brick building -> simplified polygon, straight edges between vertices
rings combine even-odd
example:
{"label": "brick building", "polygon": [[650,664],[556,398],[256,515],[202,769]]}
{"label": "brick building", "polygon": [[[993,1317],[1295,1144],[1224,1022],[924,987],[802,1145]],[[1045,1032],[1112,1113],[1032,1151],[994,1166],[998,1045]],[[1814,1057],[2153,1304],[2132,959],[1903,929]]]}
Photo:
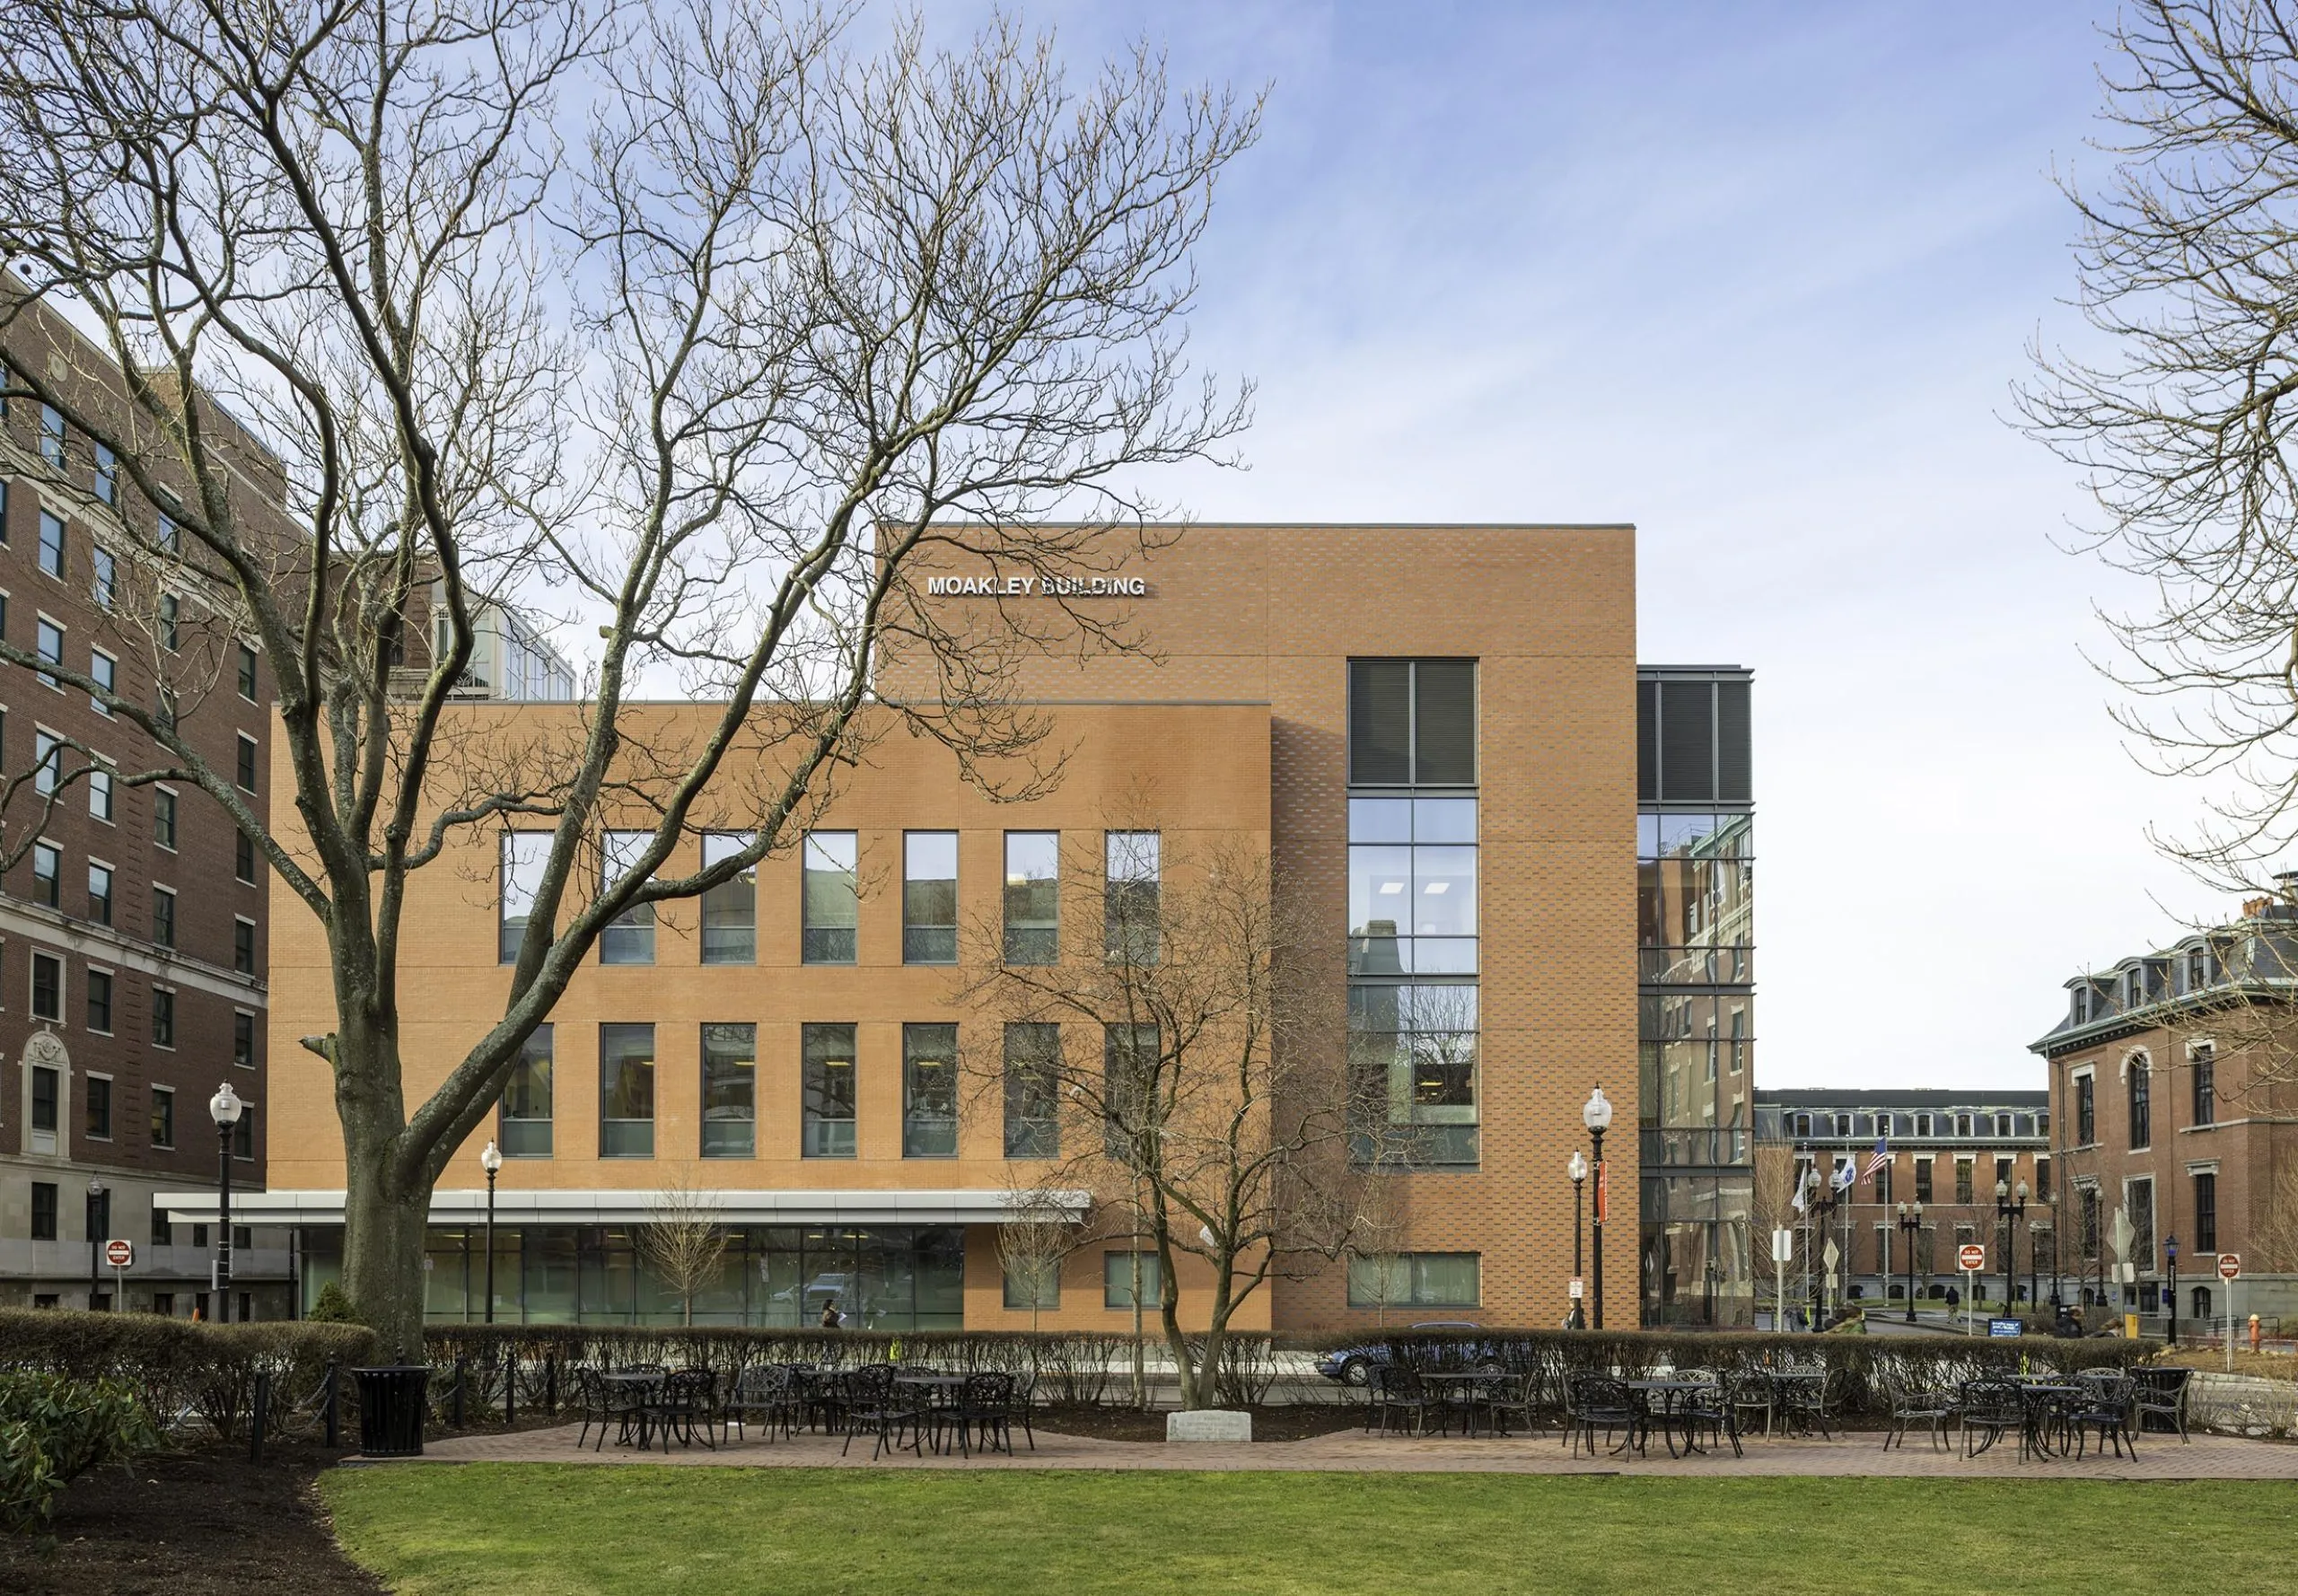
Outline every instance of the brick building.
{"label": "brick building", "polygon": [[[0,1302],[19,1305],[123,1306],[187,1316],[208,1303],[210,1226],[171,1223],[156,1192],[216,1179],[220,1151],[207,1101],[225,1079],[250,1106],[234,1135],[235,1185],[260,1187],[268,1137],[266,990],[268,873],[224,813],[187,782],[131,780],[162,765],[159,746],[115,711],[33,671],[0,666],[0,770],[20,781],[4,806],[4,840],[15,861],[0,880]],[[17,386],[0,418],[0,634],[15,645],[111,685],[119,701],[168,709],[215,769],[238,772],[245,800],[263,814],[269,787],[269,674],[260,655],[229,625],[230,598],[175,546],[164,506],[144,502],[115,462]],[[37,372],[97,406],[118,388],[102,355],[51,315],[26,307],[5,329],[8,370]],[[239,1228],[232,1317],[285,1314],[291,1264],[285,1231]],[[216,418],[237,459],[251,524],[276,512],[278,472],[261,448]],[[132,1267],[91,1271],[95,1241],[133,1241]]]}
{"label": "brick building", "polygon": [[[2090,1262],[2090,1297],[2167,1322],[2172,1310],[2171,1242],[2178,1242],[2178,1318],[2205,1321],[2226,1312],[2231,1302],[2213,1267],[2219,1253],[2240,1256],[2243,1272],[2231,1300],[2237,1314],[2260,1313],[2270,1325],[2298,1314],[2298,1104],[2291,994],[2298,981],[2298,878],[2282,877],[2282,896],[2251,900],[2237,920],[2069,980],[2062,1017],[2031,1048],[2047,1061],[2058,1159],[2081,1221],[2069,1221],[2070,1239]],[[2118,1214],[2132,1227],[2127,1255],[2114,1251]]]}
{"label": "brick building", "polygon": [[[1854,1302],[1907,1302],[1911,1272],[1916,1299],[1934,1302],[1969,1285],[1957,1268],[1958,1249],[1974,1241],[1987,1249],[1987,1267],[1977,1285],[1988,1301],[2008,1300],[2050,1302],[2070,1296],[2077,1283],[2062,1270],[2048,1096],[2044,1092],[1800,1089],[1757,1092],[1754,1132],[1765,1154],[1790,1160],[1795,1174],[1781,1184],[1772,1206],[1781,1208],[1798,1178],[1820,1197],[1803,1209],[1768,1216],[1798,1232],[1797,1258],[1787,1284],[1791,1300],[1829,1295],[1822,1256],[1825,1240],[1835,1240],[1840,1258],[1834,1293]],[[1837,1198],[1838,1172],[1848,1165],[1855,1176]],[[1879,1142],[1890,1161],[1871,1170]]]}
{"label": "brick building", "polygon": [[[1689,1259],[1722,1322],[1747,1322],[1751,1299],[1745,1213],[1747,673],[1679,671],[1665,746],[1678,775],[1652,802],[1650,985],[1697,1001],[1684,1036],[1638,1031],[1638,731],[1632,530],[1625,527],[1194,526],[1092,590],[1146,645],[1136,653],[1032,652],[1021,682],[1068,758],[1059,786],[1028,802],[992,803],[933,741],[890,735],[846,776],[805,839],[720,902],[668,906],[642,933],[610,937],[560,1004],[495,1121],[476,1133],[434,1198],[431,1309],[447,1319],[478,1314],[479,1145],[491,1136],[505,1152],[497,1203],[497,1319],[628,1320],[677,1313],[636,1259],[631,1233],[671,1172],[701,1179],[735,1237],[724,1276],[696,1305],[711,1322],[801,1323],[834,1291],[869,1324],[1009,1328],[1031,1322],[1001,1276],[993,1234],[1014,1168],[1038,1156],[1012,1118],[948,1090],[960,1049],[998,1046],[994,1021],[954,999],[960,928],[984,924],[1062,939],[1098,927],[1113,872],[1145,878],[1215,838],[1267,846],[1280,876],[1331,929],[1329,961],[1311,977],[1383,1106],[1367,1136],[1410,1148],[1389,1173],[1404,1234],[1389,1267],[1344,1266],[1261,1293],[1239,1328],[1371,1325],[1378,1314],[1553,1324],[1564,1312],[1574,1239],[1568,1155],[1586,1144],[1581,1107],[1599,1084],[1613,1101],[1610,1324],[1685,1301],[1676,1280]],[[410,895],[406,986],[426,995],[402,1038],[412,1096],[425,1092],[503,1005],[522,845],[482,832]],[[338,1248],[344,1168],[324,1066],[280,1047],[269,1215],[304,1227],[317,1286]],[[1098,1250],[1070,1258],[1043,1323],[1116,1328],[1128,1321],[1129,1258]],[[326,1029],[330,995],[316,938],[285,937],[271,969],[275,1038]],[[963,636],[995,634],[1031,595],[993,573],[934,587],[935,623]],[[1645,1148],[1687,1136],[1666,1239],[1635,1223]],[[1666,1042],[1687,1044],[1664,1060],[1706,1086],[1648,1110],[1642,1098]],[[1682,868],[1662,890],[1657,813],[1672,803]],[[459,706],[454,715],[579,716],[582,707]],[[887,697],[932,690],[895,665],[879,681]],[[1205,1283],[1180,1280],[1185,1315]]]}

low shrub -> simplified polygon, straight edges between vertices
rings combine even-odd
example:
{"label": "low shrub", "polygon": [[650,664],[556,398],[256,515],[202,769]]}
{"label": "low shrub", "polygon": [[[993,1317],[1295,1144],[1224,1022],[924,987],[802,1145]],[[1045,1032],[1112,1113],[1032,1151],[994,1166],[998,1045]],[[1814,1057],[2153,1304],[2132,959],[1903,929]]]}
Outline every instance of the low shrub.
{"label": "low shrub", "polygon": [[57,1498],[68,1482],[89,1470],[113,1463],[128,1464],[157,1447],[161,1437],[149,1411],[131,1386],[118,1380],[77,1381],[56,1374],[22,1371],[0,1374],[0,1532],[45,1532],[52,1518]]}

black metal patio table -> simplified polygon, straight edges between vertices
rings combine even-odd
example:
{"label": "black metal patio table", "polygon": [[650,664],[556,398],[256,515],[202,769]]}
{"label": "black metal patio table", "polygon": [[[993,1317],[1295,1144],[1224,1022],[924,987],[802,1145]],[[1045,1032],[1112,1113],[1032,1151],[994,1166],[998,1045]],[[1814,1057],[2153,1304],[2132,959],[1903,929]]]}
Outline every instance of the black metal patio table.
{"label": "black metal patio table", "polygon": [[2083,1387],[2061,1381],[2022,1377],[2017,1381],[2026,1410],[2026,1443],[2030,1453],[2045,1457],[2066,1455],[2066,1446],[2052,1444],[2052,1423],[2061,1403],[2082,1394]]}
{"label": "black metal patio table", "polygon": [[[1640,1456],[1648,1452],[1648,1433],[1655,1417],[1671,1459],[1705,1451],[1697,1446],[1693,1427],[1688,1424],[1681,1425],[1684,1445],[1680,1453],[1676,1442],[1677,1421],[1682,1416],[1682,1403],[1694,1393],[1717,1389],[1713,1380],[1636,1379],[1624,1381],[1627,1389],[1639,1396],[1644,1410],[1644,1419],[1635,1448]],[[1652,1397],[1662,1399],[1657,1414],[1653,1411]]]}
{"label": "black metal patio table", "polygon": [[[896,1374],[892,1383],[897,1386],[909,1388],[925,1393],[928,1414],[948,1407],[965,1382],[966,1376],[951,1374]],[[937,1422],[934,1430],[932,1443],[938,1455],[945,1450],[940,1425]]]}
{"label": "black metal patio table", "polygon": [[[1422,1371],[1421,1381],[1436,1389],[1443,1396],[1445,1413],[1460,1412],[1472,1439],[1476,1432],[1476,1416],[1479,1406],[1489,1407],[1488,1390],[1509,1377],[1504,1373],[1488,1371]],[[1496,1434],[1499,1427],[1496,1418],[1493,1425]]]}
{"label": "black metal patio table", "polygon": [[610,1406],[610,1410],[620,1420],[617,1445],[629,1444],[635,1423],[638,1444],[643,1451],[647,1446],[651,1420],[653,1394],[667,1378],[665,1372],[606,1372],[597,1376],[601,1387],[622,1399]]}

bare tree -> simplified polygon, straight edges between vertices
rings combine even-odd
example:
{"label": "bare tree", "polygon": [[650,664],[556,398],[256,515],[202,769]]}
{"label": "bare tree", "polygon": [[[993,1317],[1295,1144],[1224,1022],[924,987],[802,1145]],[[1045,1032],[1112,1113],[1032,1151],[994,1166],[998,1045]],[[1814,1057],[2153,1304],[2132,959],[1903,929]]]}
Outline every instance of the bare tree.
{"label": "bare tree", "polygon": [[[1187,1409],[1212,1404],[1233,1314],[1273,1277],[1317,1272],[1340,1255],[1357,1231],[1364,1179],[1351,1159],[1352,1116],[1346,1049],[1304,974],[1329,958],[1315,925],[1273,893],[1267,855],[1218,841],[1190,855],[1166,850],[1155,875],[1134,870],[1102,883],[1106,916],[1067,916],[1058,963],[994,963],[969,976],[963,1000],[1015,1025],[1060,1026],[1060,1046],[1034,1049],[1018,1079],[1002,1047],[970,1049],[965,1065],[977,1099],[1021,1091],[1058,1114],[1058,1144],[1039,1164],[1045,1191],[1092,1191],[1103,1231],[1127,1230],[1153,1263],[1156,1307]],[[1181,1322],[1180,1267],[1187,1259],[1210,1273],[1210,1302],[1203,1329]]]}
{"label": "bare tree", "polygon": [[1032,1331],[1039,1329],[1041,1310],[1057,1293],[1060,1266],[1083,1242],[1079,1222],[1070,1204],[1045,1188],[1024,1185],[1015,1179],[1008,1183],[1006,1215],[996,1230],[997,1252],[1005,1279],[1021,1282],[1028,1292]]}
{"label": "bare tree", "polygon": [[1411,1232],[1411,1214],[1405,1183],[1392,1179],[1365,1180],[1356,1199],[1355,1224],[1346,1247],[1350,1260],[1364,1265],[1364,1277],[1379,1327],[1385,1328],[1387,1309],[1409,1300],[1408,1280],[1401,1254]]}
{"label": "bare tree", "polygon": [[663,1286],[680,1299],[684,1324],[692,1326],[694,1298],[718,1279],[731,1240],[718,1199],[685,1172],[668,1179],[650,1198],[647,1217],[633,1233],[634,1249]]}
{"label": "bare tree", "polygon": [[2252,1246],[2256,1256],[2243,1259],[2245,1268],[2258,1273],[2298,1273],[2298,1163],[2285,1160],[2275,1171],[2261,1219],[2253,1232]]}
{"label": "bare tree", "polygon": [[[344,1285],[389,1348],[420,1339],[422,1244],[431,1188],[606,925],[725,881],[785,846],[883,717],[863,713],[890,656],[927,686],[889,707],[895,720],[948,744],[974,779],[1030,791],[1059,765],[1012,686],[1027,626],[999,646],[952,636],[926,601],[921,565],[952,560],[1031,578],[1109,568],[1147,546],[1142,468],[1220,455],[1246,410],[1188,369],[1181,331],[1214,182],[1254,136],[1258,110],[1215,92],[1172,93],[1157,59],[1138,52],[1073,85],[1050,43],[1001,22],[960,48],[932,49],[914,22],[860,55],[822,12],[665,0],[331,0],[293,13],[159,0],[0,0],[0,247],[28,288],[0,309],[17,328],[57,307],[100,341],[116,404],[39,362],[12,364],[6,392],[59,410],[77,449],[114,460],[133,560],[192,583],[260,647],[275,677],[285,784],[267,826],[179,715],[49,664],[150,745],[123,779],[195,786],[253,840],[328,942],[336,1025],[303,1044],[330,1066],[347,1155]],[[502,1013],[421,1101],[403,1086],[398,959],[410,881],[466,829],[547,833]],[[451,709],[487,601],[545,604],[601,633],[582,716],[548,733]],[[720,700],[688,735],[630,711],[649,687]],[[1037,611],[1099,646],[1127,646],[1124,624],[1057,597]],[[744,846],[697,868],[672,853],[699,827],[744,833]],[[607,866],[601,829],[635,833]],[[153,650],[163,684],[187,667]],[[0,641],[0,664],[40,664]]]}

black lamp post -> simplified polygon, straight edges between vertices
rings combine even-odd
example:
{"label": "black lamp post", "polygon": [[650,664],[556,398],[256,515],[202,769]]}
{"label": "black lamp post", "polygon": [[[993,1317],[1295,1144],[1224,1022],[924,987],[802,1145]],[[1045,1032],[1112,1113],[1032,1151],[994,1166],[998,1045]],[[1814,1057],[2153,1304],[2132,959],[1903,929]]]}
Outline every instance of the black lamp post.
{"label": "black lamp post", "polygon": [[493,1324],[495,1318],[495,1204],[496,1179],[503,1162],[496,1143],[490,1138],[479,1157],[487,1180],[485,1298],[484,1322]]}
{"label": "black lamp post", "polygon": [[[1567,1174],[1573,1187],[1574,1197],[1574,1246],[1573,1277],[1576,1285],[1583,1276],[1583,1185],[1589,1171],[1587,1158],[1575,1149],[1567,1163]],[[1575,1295],[1568,1304],[1568,1321],[1573,1329],[1584,1326],[1585,1317],[1581,1300]]]}
{"label": "black lamp post", "polygon": [[90,1250],[90,1280],[87,1307],[91,1312],[99,1311],[100,1278],[102,1242],[101,1206],[106,1189],[99,1179],[92,1178],[87,1189],[86,1221]]}
{"label": "black lamp post", "polygon": [[1906,1323],[1916,1323],[1916,1260],[1923,1219],[1922,1205],[1917,1201],[1910,1210],[1909,1205],[1903,1202],[1899,1205],[1897,1224],[1904,1238],[1907,1260],[1908,1292]]}
{"label": "black lamp post", "polygon": [[2178,1243],[2174,1233],[2165,1237],[2165,1249],[2168,1269],[2169,1298],[2168,1302],[2168,1345],[2175,1350],[2178,1343],[2177,1316],[2178,1312]]}
{"label": "black lamp post", "polygon": [[228,1081],[222,1084],[208,1104],[219,1137],[219,1213],[215,1276],[215,1322],[228,1322],[232,1262],[232,1229],[230,1206],[232,1145],[234,1129],[242,1114],[244,1106]]}
{"label": "black lamp post", "polygon": [[1583,1109],[1583,1124],[1592,1136],[1592,1165],[1597,1183],[1592,1215],[1592,1326],[1601,1331],[1604,1325],[1603,1293],[1603,1230],[1608,1203],[1607,1179],[1601,1151],[1602,1138],[1613,1118],[1613,1108],[1598,1085]]}
{"label": "black lamp post", "polygon": [[2014,1202],[2009,1183],[2002,1180],[1996,1182],[1995,1203],[1999,1230],[2003,1235],[2004,1246],[2004,1312],[2012,1312],[2015,1300],[2015,1243],[2018,1225],[2022,1223],[2029,1195],[2028,1183],[2022,1179],[2018,1183]]}

